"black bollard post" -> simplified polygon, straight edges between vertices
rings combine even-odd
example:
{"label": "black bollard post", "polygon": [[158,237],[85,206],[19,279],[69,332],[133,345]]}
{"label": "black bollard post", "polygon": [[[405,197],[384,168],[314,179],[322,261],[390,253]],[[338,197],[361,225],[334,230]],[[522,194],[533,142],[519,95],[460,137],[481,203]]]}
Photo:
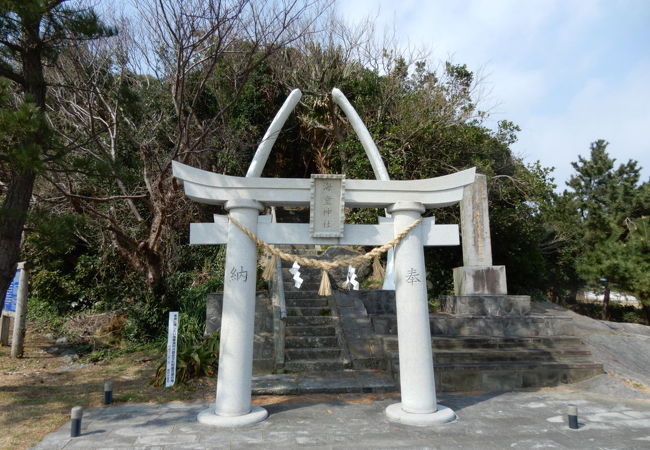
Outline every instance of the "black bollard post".
{"label": "black bollard post", "polygon": [[83,407],[77,406],[72,408],[71,413],[71,430],[70,437],[78,437],[81,432],[81,424],[83,413]]}
{"label": "black bollard post", "polygon": [[104,384],[104,405],[110,405],[112,402],[113,393],[113,389],[112,382],[107,380]]}
{"label": "black bollard post", "polygon": [[572,404],[568,404],[568,424],[570,429],[577,429],[579,428],[578,424],[578,420],[577,405]]}

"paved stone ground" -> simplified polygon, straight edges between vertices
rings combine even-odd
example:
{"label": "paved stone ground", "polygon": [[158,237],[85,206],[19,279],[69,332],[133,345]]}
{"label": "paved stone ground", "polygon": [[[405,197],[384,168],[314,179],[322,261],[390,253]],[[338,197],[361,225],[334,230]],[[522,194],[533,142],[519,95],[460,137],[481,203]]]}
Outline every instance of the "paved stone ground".
{"label": "paved stone ground", "polygon": [[[69,438],[70,424],[47,436],[36,448],[42,449],[77,448],[89,449],[98,448],[184,449],[231,448],[241,449],[252,448],[276,449],[297,448],[412,448],[477,449],[534,448],[607,449],[650,449],[650,399],[622,385],[605,374],[584,384],[545,390],[482,394],[440,395],[439,402],[454,409],[458,416],[457,422],[426,428],[410,427],[389,422],[384,415],[384,408],[399,399],[396,394],[327,394],[307,396],[258,397],[255,402],[267,407],[270,417],[260,424],[238,429],[209,427],[196,422],[196,416],[209,403],[128,404],[90,410],[84,413],[81,437]],[[566,410],[569,403],[578,404],[580,430],[570,430],[566,424]]]}

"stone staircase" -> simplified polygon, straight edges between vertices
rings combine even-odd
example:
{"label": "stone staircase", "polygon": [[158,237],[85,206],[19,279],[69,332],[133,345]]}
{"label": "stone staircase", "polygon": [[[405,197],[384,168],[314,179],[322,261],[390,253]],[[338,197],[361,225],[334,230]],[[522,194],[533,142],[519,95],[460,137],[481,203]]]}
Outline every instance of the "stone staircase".
{"label": "stone staircase", "polygon": [[[456,336],[452,337],[432,336],[432,344],[436,383],[436,388],[442,392],[479,391],[492,391],[551,386],[580,381],[602,373],[602,365],[593,363],[591,353],[585,349],[580,339],[574,336],[498,337],[474,336]],[[382,340],[390,370],[395,378],[399,379],[399,360],[397,336],[384,336]]]}
{"label": "stone staircase", "polygon": [[[284,375],[270,375],[260,383],[260,393],[337,392],[388,392],[398,387],[391,380],[399,381],[399,358],[394,291],[334,291],[332,296],[322,297],[317,294],[321,277],[320,270],[302,266],[300,270],[304,280],[300,289],[296,289],[289,270],[292,264],[282,261],[286,306]],[[494,314],[495,309],[503,309],[504,304],[494,305],[495,298],[469,299],[489,310],[465,314],[455,310],[430,316],[436,385],[439,392],[492,391],[549,386],[580,381],[602,373],[602,366],[592,362],[591,355],[573,332],[573,324],[570,318],[552,311],[530,313],[516,301],[506,300],[505,315]],[[284,246],[284,251],[309,257],[317,257],[319,253],[314,246]],[[300,211],[289,212],[296,217],[284,217],[284,222],[304,221]],[[325,378],[328,383],[317,386]],[[369,390],[372,383],[378,384]]]}
{"label": "stone staircase", "polygon": [[[528,299],[510,295],[510,300],[515,306],[520,299],[522,307],[517,306],[500,316],[488,314],[480,308],[498,298],[476,298],[473,313],[442,313],[430,315],[433,357],[437,389],[443,392],[512,390],[520,388],[543,387],[576,382],[603,373],[602,365],[593,362],[591,354],[574,334],[574,326],[571,318],[556,311],[532,311]],[[380,335],[388,367],[395,378],[399,379],[399,359],[396,316],[385,306],[378,314],[371,315],[374,329]],[[443,308],[449,301],[443,298]]]}
{"label": "stone staircase", "polygon": [[[331,298],[319,296],[318,291],[321,277],[320,270],[307,267],[300,267],[301,276],[304,280],[300,289],[296,289],[289,270],[291,264],[283,261],[283,274],[287,312],[285,335],[285,359],[284,370],[288,372],[309,372],[338,371],[350,367],[349,359],[345,357],[345,353],[336,310],[331,303]],[[315,257],[318,253],[313,247],[309,248],[297,246],[293,246],[289,249],[292,253],[308,257]]]}

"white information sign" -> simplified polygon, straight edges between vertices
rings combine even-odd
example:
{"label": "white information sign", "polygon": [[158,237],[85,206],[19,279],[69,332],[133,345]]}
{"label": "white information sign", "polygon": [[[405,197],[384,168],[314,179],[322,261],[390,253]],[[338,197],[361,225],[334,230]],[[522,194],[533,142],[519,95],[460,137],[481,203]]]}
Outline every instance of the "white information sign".
{"label": "white information sign", "polygon": [[178,327],[179,319],[178,312],[170,312],[169,315],[168,336],[167,351],[167,359],[166,372],[165,387],[170,387],[174,385],[175,381],[177,356],[177,347]]}

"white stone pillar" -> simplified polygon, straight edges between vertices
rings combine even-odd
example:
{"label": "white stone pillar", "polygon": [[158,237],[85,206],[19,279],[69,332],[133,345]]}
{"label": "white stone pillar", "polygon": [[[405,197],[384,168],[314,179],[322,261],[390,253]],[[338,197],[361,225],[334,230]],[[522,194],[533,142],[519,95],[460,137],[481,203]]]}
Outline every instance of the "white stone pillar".
{"label": "white stone pillar", "polygon": [[[251,405],[251,386],[253,354],[257,261],[256,244],[234,224],[229,223],[224,282],[224,291],[221,326],[219,366],[218,372],[216,402],[214,407],[203,411],[198,416],[198,421],[205,424],[229,427],[247,425],[264,420],[269,415],[265,409]],[[234,200],[226,203],[225,207],[234,218],[251,232],[256,233],[258,216],[263,207],[260,203],[252,200]]]}
{"label": "white stone pillar", "polygon": [[[386,408],[386,414],[390,420],[406,424],[423,426],[431,424],[448,422],[455,419],[455,414],[451,409],[437,404],[435,385],[426,282],[426,272],[421,231],[419,225],[409,233],[395,248],[395,273],[397,320],[400,373],[401,403],[391,405]],[[421,203],[409,202],[400,202],[393,205],[389,210],[394,220],[395,235],[417,220],[426,209]]]}

